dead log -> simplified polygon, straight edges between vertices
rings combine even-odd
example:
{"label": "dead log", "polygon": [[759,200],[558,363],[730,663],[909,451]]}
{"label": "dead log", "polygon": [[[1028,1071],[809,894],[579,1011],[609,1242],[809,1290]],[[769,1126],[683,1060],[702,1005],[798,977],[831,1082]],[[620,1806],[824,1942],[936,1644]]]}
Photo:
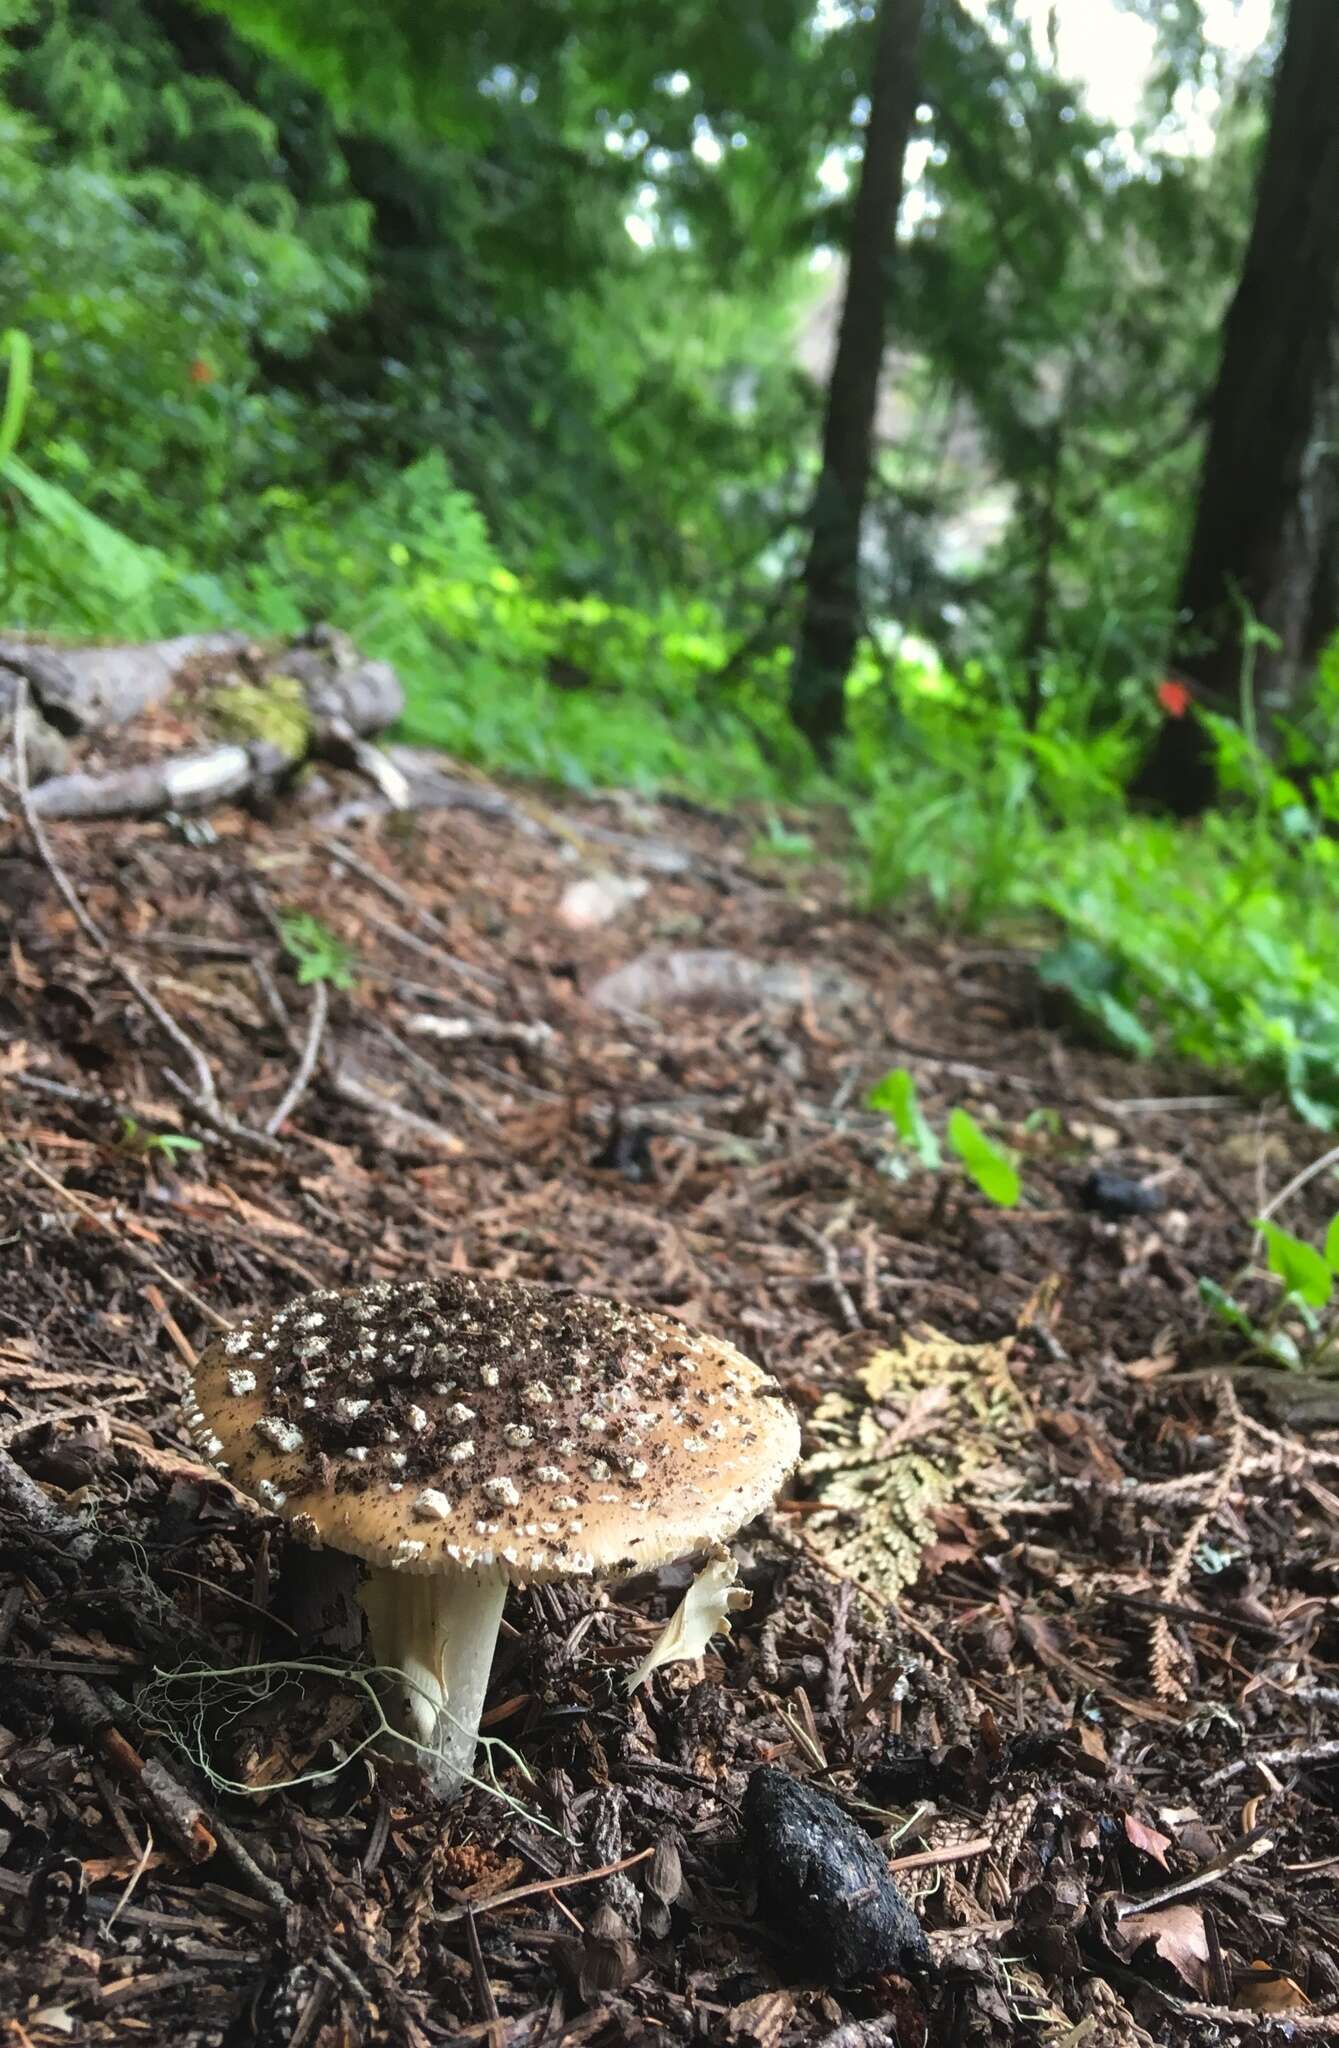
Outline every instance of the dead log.
{"label": "dead log", "polygon": [[237,795],[261,781],[273,779],[287,765],[280,750],[260,741],[249,746],[232,744],[176,755],[98,776],[80,773],[58,776],[39,784],[32,792],[32,806],[39,816],[55,819],[83,819],[156,816],[166,811],[195,812]]}
{"label": "dead log", "polygon": [[97,731],[124,724],[166,696],[187,664],[202,657],[238,656],[251,644],[247,636],[235,633],[205,633],[139,645],[57,647],[44,642],[11,637],[0,639],[0,664],[26,679],[39,710],[50,723],[66,733]]}

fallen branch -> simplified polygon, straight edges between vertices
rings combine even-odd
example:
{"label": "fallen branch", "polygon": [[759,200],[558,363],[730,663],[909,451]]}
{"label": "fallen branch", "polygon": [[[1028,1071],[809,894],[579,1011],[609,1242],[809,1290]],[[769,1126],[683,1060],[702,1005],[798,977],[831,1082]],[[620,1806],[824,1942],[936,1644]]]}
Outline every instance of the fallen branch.
{"label": "fallen branch", "polygon": [[847,1330],[854,1333],[860,1331],[864,1327],[853,1299],[842,1277],[837,1249],[830,1239],[797,1217],[792,1217],[790,1221],[792,1229],[814,1247],[822,1259],[827,1287],[833,1296]]}
{"label": "fallen branch", "polygon": [[541,1020],[523,1022],[489,1019],[446,1018],[429,1013],[416,1013],[405,1020],[405,1029],[410,1035],[428,1037],[445,1042],[479,1041],[520,1044],[532,1049],[546,1048],[556,1041],[557,1035],[549,1025]]}
{"label": "fallen branch", "polygon": [[329,1075],[329,1085],[337,1096],[351,1105],[401,1125],[440,1149],[453,1153],[463,1152],[465,1148],[460,1138],[440,1125],[369,1087],[344,1068],[337,1068]]}
{"label": "fallen branch", "polygon": [[44,818],[80,820],[156,816],[171,809],[182,813],[200,811],[245,791],[262,772],[253,749],[229,742],[203,751],[189,752],[99,775],[78,772],[47,779],[33,793],[33,809]]}
{"label": "fallen branch", "polygon": [[265,1123],[265,1133],[272,1136],[280,1130],[303,1096],[312,1078],[319,1057],[322,1038],[328,1015],[329,1002],[326,982],[318,979],[313,985],[313,995],[307,1035],[295,1073],[282,1099]]}

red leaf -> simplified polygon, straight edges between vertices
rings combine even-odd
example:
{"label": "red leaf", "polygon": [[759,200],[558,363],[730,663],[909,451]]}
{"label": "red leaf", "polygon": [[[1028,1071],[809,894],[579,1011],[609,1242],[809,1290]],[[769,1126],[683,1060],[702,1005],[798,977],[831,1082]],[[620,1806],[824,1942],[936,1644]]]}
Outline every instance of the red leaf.
{"label": "red leaf", "polygon": [[1185,716],[1193,700],[1189,686],[1173,679],[1167,679],[1158,684],[1156,693],[1158,701],[1169,717],[1180,719]]}
{"label": "red leaf", "polygon": [[1165,1852],[1172,1842],[1170,1838],[1127,1814],[1124,1818],[1124,1828],[1127,1839],[1135,1848],[1150,1856],[1162,1869],[1167,1870]]}

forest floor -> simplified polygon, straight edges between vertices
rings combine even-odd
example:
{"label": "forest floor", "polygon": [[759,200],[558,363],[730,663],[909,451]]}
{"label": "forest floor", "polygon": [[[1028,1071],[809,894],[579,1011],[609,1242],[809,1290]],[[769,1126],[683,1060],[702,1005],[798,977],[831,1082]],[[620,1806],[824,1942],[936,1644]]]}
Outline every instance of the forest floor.
{"label": "forest floor", "polygon": [[[9,927],[0,982],[0,1649],[0,2040],[13,2043],[346,2044],[874,2043],[1274,2041],[1339,2033],[1339,1383],[1237,1374],[1196,1293],[1244,1265],[1261,1202],[1322,1147],[1286,1114],[1083,1046],[1045,1015],[1027,960],[853,915],[839,869],[753,861],[753,828],[678,806],[511,795],[457,772],[423,787],[440,807],[387,815],[333,771],[263,814],[222,810],[210,825],[52,825],[47,863],[12,808],[0,869]],[[530,1767],[497,1764],[515,1806],[481,1789],[444,1814],[409,1773],[355,1754],[367,1701],[329,1662],[297,1678],[284,1664],[313,1654],[285,1532],[191,1453],[178,1408],[193,1357],[217,1325],[310,1289],[441,1271],[471,1268],[653,1303],[733,1339],[784,1380],[820,1457],[736,1547],[752,1605],[701,1662],[667,1666],[629,1701],[621,1682],[687,1584],[686,1568],[603,1589],[514,1594],[485,1721]],[[876,1965],[843,1986],[819,1911],[751,1831],[743,1792],[760,1763],[829,1790],[886,1848],[931,1940],[931,1969],[906,1980]],[[895,1064],[913,1071],[932,1125],[960,1104],[1020,1154],[1023,1200],[998,1210],[956,1172],[908,1166],[865,1093]],[[1162,1212],[1116,1221],[1084,1204],[1095,1165],[1160,1190]],[[569,885],[612,871],[626,887],[609,922],[584,929]],[[336,983],[298,983],[280,919],[296,908],[321,920],[304,949]],[[262,1135],[308,1048],[315,1066],[277,1138]],[[1328,1213],[1317,1182],[1286,1213],[1299,1230]],[[193,1114],[166,1076],[201,1094],[193,1046],[217,1092]],[[58,891],[53,862],[106,940],[99,947]],[[192,1042],[169,1043],[144,991]],[[152,1142],[186,1128],[198,1151]]]}

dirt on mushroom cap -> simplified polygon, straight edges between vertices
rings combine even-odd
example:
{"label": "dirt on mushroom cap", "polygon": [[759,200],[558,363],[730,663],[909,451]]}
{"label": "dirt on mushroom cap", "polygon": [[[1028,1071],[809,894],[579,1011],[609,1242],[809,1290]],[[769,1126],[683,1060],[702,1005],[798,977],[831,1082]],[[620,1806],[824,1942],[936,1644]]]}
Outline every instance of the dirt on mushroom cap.
{"label": "dirt on mushroom cap", "polygon": [[504,1564],[518,1581],[641,1568],[729,1534],[768,1504],[798,1455],[798,1426],[775,1381],[733,1348],[664,1316],[599,1299],[452,1273],[430,1282],[307,1295],[269,1317],[244,1323],[201,1355],[190,1421],[200,1448],[306,1536],[410,1572]]}

